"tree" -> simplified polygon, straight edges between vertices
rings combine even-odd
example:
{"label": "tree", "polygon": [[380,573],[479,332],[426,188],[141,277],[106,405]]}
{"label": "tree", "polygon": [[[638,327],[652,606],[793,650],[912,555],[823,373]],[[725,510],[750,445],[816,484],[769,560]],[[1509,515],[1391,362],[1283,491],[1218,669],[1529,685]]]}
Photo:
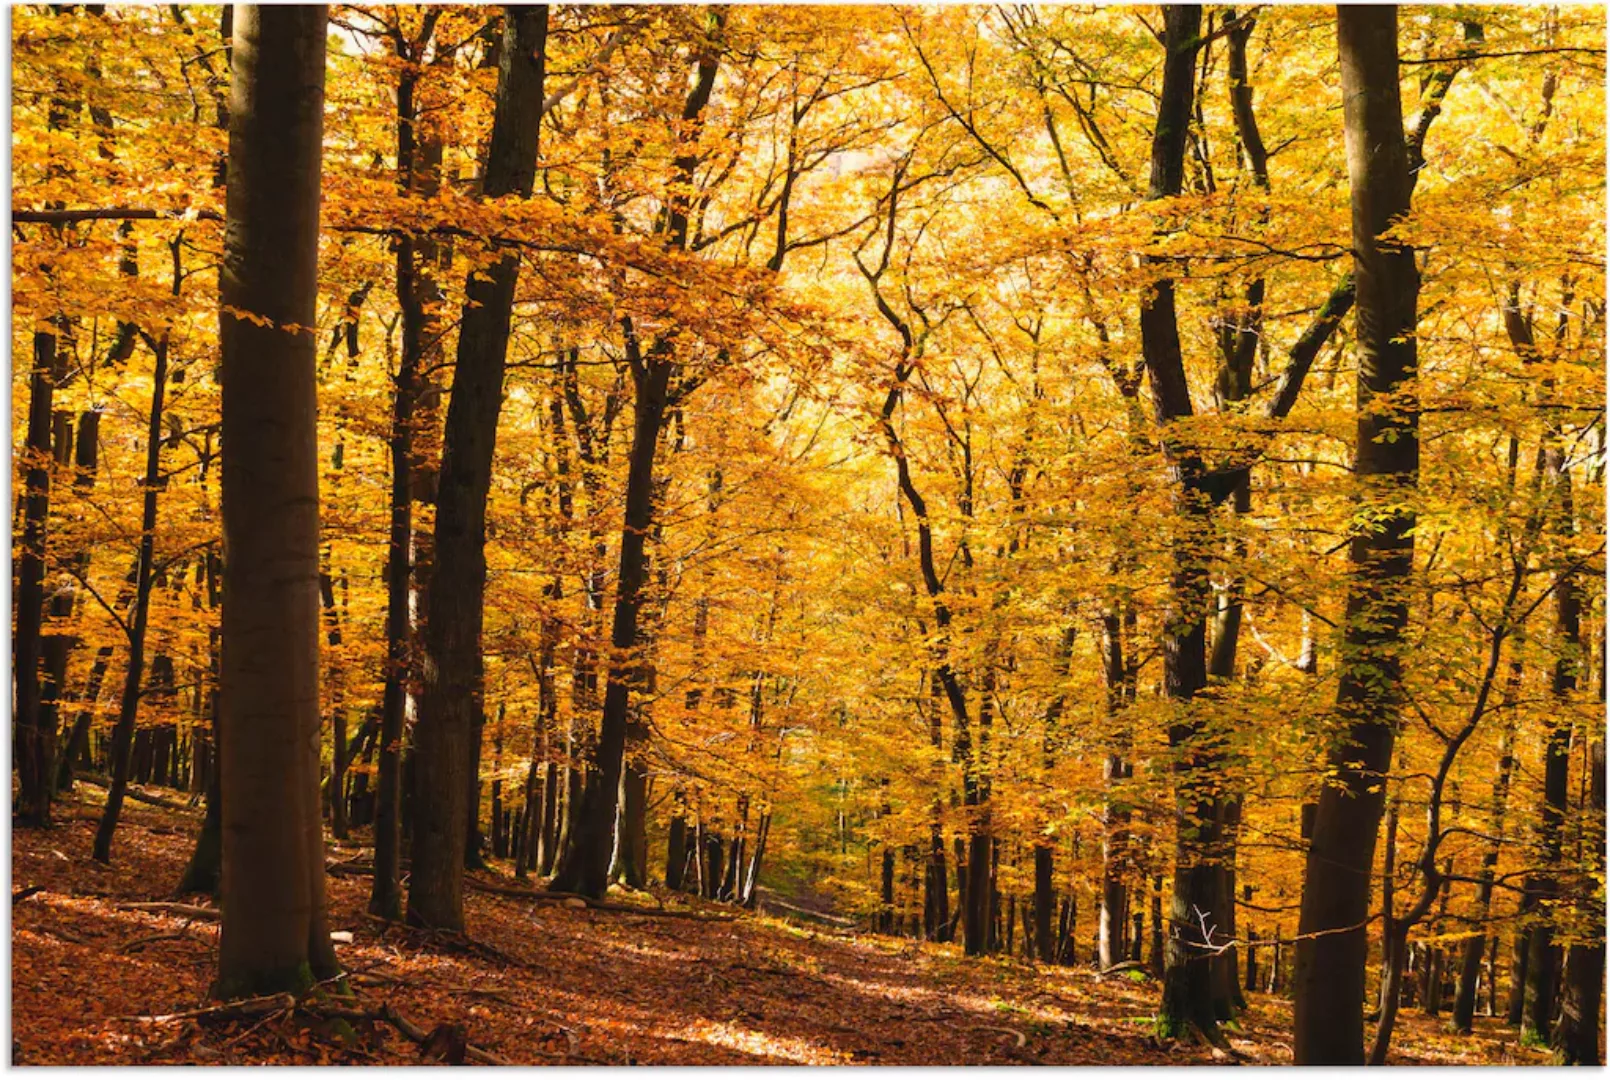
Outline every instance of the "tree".
{"label": "tree", "polygon": [[1384,235],[1409,208],[1412,181],[1399,97],[1396,7],[1338,7],[1337,35],[1342,81],[1357,295],[1358,411],[1354,472],[1364,487],[1349,555],[1351,570],[1329,774],[1319,798],[1304,876],[1294,990],[1294,1057],[1298,1064],[1362,1064],[1364,970],[1368,944],[1367,913],[1372,866],[1402,691],[1402,642],[1410,610],[1405,585],[1413,570],[1415,513],[1412,506],[1419,473],[1418,411],[1415,402],[1417,307],[1420,278],[1411,246]]}
{"label": "tree", "polygon": [[[639,625],[647,567],[645,547],[653,516],[654,468],[662,427],[673,394],[673,379],[679,372],[674,332],[656,336],[645,350],[631,315],[621,318],[621,329],[634,388],[633,426],[611,643],[616,655],[609,665],[599,737],[583,795],[567,845],[555,870],[553,888],[598,897],[605,891],[615,838],[621,774],[624,763],[632,682],[639,677],[640,667],[632,652],[638,647]],[[674,160],[671,192],[655,227],[673,252],[687,248],[694,173],[699,161],[694,144],[699,122],[713,91],[719,58],[715,38],[725,17],[715,10],[710,16],[712,38],[697,53],[695,78],[682,107],[683,141]],[[679,398],[691,388],[680,384],[674,390]]]}
{"label": "tree", "polygon": [[275,991],[300,991],[338,971],[326,921],[323,841],[319,800],[319,525],[315,338],[327,11],[324,6],[266,7],[243,5],[237,11],[234,32],[224,267],[221,276],[224,589],[221,674],[223,890],[218,974],[213,993],[225,998]]}
{"label": "tree", "polygon": [[[485,523],[519,259],[506,253],[467,282],[439,474],[430,606],[424,637],[423,688],[416,727],[415,808],[408,918],[419,925],[456,930],[463,928],[462,885],[467,831],[475,811],[466,796],[476,781],[479,718],[484,708],[481,646],[485,576]],[[484,198],[531,198],[543,105],[548,15],[546,4],[505,8],[496,105],[482,188]]]}

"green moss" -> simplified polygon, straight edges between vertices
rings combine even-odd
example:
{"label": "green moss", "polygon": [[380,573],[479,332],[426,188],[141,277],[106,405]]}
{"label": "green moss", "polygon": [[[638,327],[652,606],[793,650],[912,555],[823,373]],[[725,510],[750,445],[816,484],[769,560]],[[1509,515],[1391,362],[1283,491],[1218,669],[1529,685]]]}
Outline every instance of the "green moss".
{"label": "green moss", "polygon": [[310,965],[305,961],[291,967],[269,971],[232,973],[220,976],[214,983],[210,992],[212,997],[224,1001],[281,993],[302,994],[315,985],[315,979]]}

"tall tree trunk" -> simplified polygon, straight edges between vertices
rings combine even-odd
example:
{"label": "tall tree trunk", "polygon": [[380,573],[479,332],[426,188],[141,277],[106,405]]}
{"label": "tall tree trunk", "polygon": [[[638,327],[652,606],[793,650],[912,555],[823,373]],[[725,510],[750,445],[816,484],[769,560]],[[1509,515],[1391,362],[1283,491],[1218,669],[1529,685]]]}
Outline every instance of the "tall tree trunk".
{"label": "tall tree trunk", "polygon": [[[415,924],[450,930],[463,929],[462,884],[470,807],[464,804],[476,763],[468,759],[482,702],[481,636],[485,577],[485,521],[519,260],[510,254],[467,280],[437,491],[434,556],[424,639],[423,690],[415,733],[415,789],[408,919]],[[541,5],[505,9],[497,95],[483,186],[485,198],[530,197],[534,183],[544,88],[548,7]]]}
{"label": "tall tree trunk", "polygon": [[215,996],[226,998],[278,991],[300,992],[340,970],[328,934],[319,781],[319,522],[315,327],[327,8],[240,6],[236,12],[221,309],[224,573],[221,686],[223,874],[222,920]]}
{"label": "tall tree trunk", "polygon": [[[129,655],[118,718],[114,727],[111,779],[106,804],[96,832],[92,854],[96,862],[110,863],[112,842],[129,781],[131,748],[134,739],[144,664],[145,642],[150,602],[159,493],[163,485],[160,470],[164,400],[168,379],[169,331],[164,329],[158,341],[147,339],[154,353],[154,370],[148,430],[140,542],[136,574],[133,615],[126,627]],[[180,240],[170,245],[173,262],[173,292],[177,297],[182,283]]]}
{"label": "tall tree trunk", "polygon": [[[30,374],[28,416],[24,445],[23,522],[14,605],[13,670],[16,684],[14,748],[20,791],[14,820],[25,828],[49,826],[54,777],[49,767],[54,749],[41,727],[41,663],[45,565],[53,456],[52,449],[54,391],[67,376],[66,355],[59,337],[72,326],[66,318],[54,317],[39,322],[33,334],[33,366]],[[75,107],[59,96],[52,96],[47,109],[47,130],[58,131],[65,128]],[[53,165],[48,174],[58,176],[65,170]]]}
{"label": "tall tree trunk", "polygon": [[[609,665],[601,726],[592,768],[588,772],[581,805],[553,880],[552,888],[600,898],[606,888],[615,833],[619,791],[628,724],[630,683],[638,671],[634,661],[617,659]],[[633,371],[636,384],[633,440],[630,457],[616,599],[611,638],[616,656],[630,658],[637,645],[639,613],[647,568],[645,544],[652,520],[653,467],[673,364],[663,359],[645,365],[641,356]],[[635,341],[635,334],[628,330],[629,341]]]}
{"label": "tall tree trunk", "polygon": [[[614,653],[609,665],[598,738],[578,809],[551,888],[600,898],[608,883],[630,716],[631,683],[638,677],[640,660],[633,654],[638,645],[640,612],[647,571],[645,544],[653,521],[655,455],[678,365],[672,354],[673,336],[660,336],[644,351],[631,317],[621,320],[634,387],[634,430],[629,459],[625,509],[611,637]],[[694,82],[684,102],[682,144],[673,164],[673,187],[657,229],[673,250],[687,248],[694,176],[699,159],[694,143],[715,83],[718,61],[713,40],[698,56]],[[713,14],[714,30],[719,33],[725,16]]]}
{"label": "tall tree trunk", "polygon": [[[1576,693],[1581,657],[1581,620],[1582,596],[1573,573],[1568,567],[1557,572],[1554,592],[1557,653],[1550,687],[1555,707],[1547,722],[1543,778],[1544,795],[1538,831],[1539,871],[1528,876],[1524,886],[1533,906],[1540,915],[1530,932],[1527,989],[1530,1006],[1523,1015],[1522,1037],[1549,1044],[1560,979],[1561,948],[1555,941],[1556,906],[1561,898],[1562,833],[1567,809],[1572,696]],[[1552,527],[1562,541],[1570,541],[1575,528],[1572,483],[1557,424],[1553,422],[1545,440],[1544,470],[1551,489]]]}
{"label": "tall tree trunk", "polygon": [[[1220,920],[1220,815],[1216,752],[1203,741],[1203,731],[1190,703],[1207,683],[1206,621],[1211,589],[1208,568],[1202,557],[1211,533],[1211,500],[1204,486],[1206,472],[1199,451],[1179,444],[1171,426],[1193,415],[1178,329],[1174,282],[1165,275],[1146,291],[1139,310],[1142,347],[1153,398],[1154,415],[1175,482],[1174,563],[1163,635],[1164,688],[1177,713],[1168,730],[1174,756],[1176,835],[1174,882],[1158,1027],[1173,1036],[1194,1029],[1210,1041],[1218,1042],[1218,1008],[1214,1000],[1213,955],[1208,929]],[[1185,150],[1193,110],[1195,59],[1198,48],[1201,7],[1175,4],[1165,9],[1163,81],[1152,145],[1149,199],[1177,197],[1182,189]]]}
{"label": "tall tree trunk", "polygon": [[[1516,724],[1517,700],[1520,688],[1522,669],[1518,653],[1512,653],[1503,709],[1505,717],[1499,740],[1497,774],[1491,801],[1488,845],[1483,854],[1474,915],[1477,920],[1485,921],[1490,914],[1496,871],[1503,843],[1509,791],[1514,765],[1513,743]],[[1457,993],[1453,1010],[1452,1025],[1456,1033],[1471,1034],[1483,956],[1488,938],[1478,930],[1463,942]]]}
{"label": "tall tree trunk", "polygon": [[1589,940],[1574,942],[1569,948],[1560,1017],[1554,1033],[1554,1047],[1564,1065],[1600,1065],[1600,1025],[1605,975],[1605,943],[1602,919],[1604,894],[1602,881],[1605,834],[1606,781],[1605,740],[1601,737],[1592,738],[1586,764],[1590,782],[1590,795],[1585,810],[1584,843],[1592,872],[1583,879],[1578,899],[1583,926],[1591,927]]}
{"label": "tall tree trunk", "polygon": [[1409,209],[1412,183],[1399,94],[1396,7],[1338,7],[1338,36],[1353,222],[1352,229],[1357,294],[1358,410],[1355,474],[1381,512],[1371,515],[1372,528],[1355,536],[1336,709],[1346,727],[1330,751],[1331,781],[1321,790],[1303,885],[1295,977],[1294,1060],[1299,1064],[1362,1064],[1364,973],[1368,947],[1367,909],[1374,854],[1401,695],[1401,641],[1408,618],[1407,585],[1413,570],[1414,514],[1408,509],[1419,480],[1418,414],[1409,393],[1417,371],[1416,334],[1419,279],[1412,248],[1380,238]]}
{"label": "tall tree trunk", "polygon": [[[1132,776],[1132,766],[1123,756],[1124,747],[1121,740],[1115,749],[1106,754],[1103,764],[1104,814],[1102,845],[1103,862],[1098,921],[1098,963],[1104,970],[1122,962],[1127,953],[1125,940],[1128,918],[1129,826],[1131,811],[1125,796],[1120,793],[1121,784]],[[1103,667],[1108,717],[1116,723],[1127,703],[1128,680],[1123,639],[1124,619],[1116,610],[1103,614]]]}

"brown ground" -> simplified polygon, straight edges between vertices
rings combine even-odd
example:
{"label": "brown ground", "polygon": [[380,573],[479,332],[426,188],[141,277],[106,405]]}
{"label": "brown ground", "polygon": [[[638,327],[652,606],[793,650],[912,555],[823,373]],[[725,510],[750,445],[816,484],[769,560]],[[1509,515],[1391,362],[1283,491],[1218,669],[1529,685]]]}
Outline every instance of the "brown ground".
{"label": "brown ground", "polygon": [[[332,927],[353,932],[354,943],[337,947],[364,1004],[386,1002],[426,1030],[445,1022],[461,1026],[475,1045],[521,1064],[1206,1064],[1216,1059],[1205,1047],[1159,1044],[1150,1034],[1155,987],[1082,969],[1039,968],[1017,960],[965,960],[955,947],[836,932],[752,916],[721,922],[600,912],[477,893],[466,898],[472,937],[514,963],[468,955],[377,922],[365,914],[366,878],[331,878]],[[198,815],[129,804],[109,870],[88,859],[101,793],[85,789],[82,804],[62,806],[52,831],[13,831],[12,890],[41,884],[46,890],[13,905],[12,1012],[15,1061],[30,1064],[410,1063],[420,1061],[417,1049],[386,1026],[362,1027],[344,1043],[332,1031],[286,1015],[210,1024],[130,1018],[203,1007],[214,960],[216,925],[118,908],[118,902],[166,899],[190,851]],[[1515,1032],[1479,1018],[1476,1037],[1440,1035],[1437,1022],[1412,1013],[1403,1020],[1392,1058],[1398,1064],[1543,1063],[1543,1055],[1516,1047]],[[1288,1002],[1259,994],[1230,1040],[1238,1057],[1257,1063],[1290,1062]]]}

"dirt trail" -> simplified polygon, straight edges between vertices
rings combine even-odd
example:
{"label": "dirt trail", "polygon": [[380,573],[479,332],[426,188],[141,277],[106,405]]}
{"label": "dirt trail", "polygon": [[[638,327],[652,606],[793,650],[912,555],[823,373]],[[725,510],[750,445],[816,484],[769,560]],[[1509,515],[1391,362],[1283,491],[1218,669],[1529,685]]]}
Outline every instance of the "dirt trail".
{"label": "dirt trail", "polygon": [[[720,922],[592,911],[476,892],[466,898],[471,935],[503,959],[455,952],[449,943],[385,925],[364,914],[368,882],[360,877],[330,879],[332,925],[354,939],[337,947],[363,1003],[388,1003],[425,1029],[453,1022],[486,1051],[520,1064],[1207,1064],[1215,1059],[1205,1048],[1160,1044],[1149,1034],[1155,989],[1123,978],[1100,979],[1088,968],[1039,968],[1021,961],[964,959],[957,949],[754,917]],[[13,905],[13,1027],[16,1059],[31,1064],[411,1063],[420,1060],[416,1048],[383,1025],[341,1039],[288,1016],[208,1025],[116,1019],[202,1007],[214,960],[216,925],[168,914],[120,909],[118,902],[164,899],[187,858],[198,816],[142,806],[126,810],[112,870],[89,861],[95,806],[63,806],[64,823],[46,833],[14,831],[13,890],[42,884],[45,890]],[[1476,1042],[1438,1037],[1434,1023],[1410,1019],[1398,1063],[1541,1062],[1540,1054],[1516,1050],[1509,1032],[1479,1028]],[[1231,1043],[1250,1062],[1289,1062],[1287,1003],[1259,995]]]}

